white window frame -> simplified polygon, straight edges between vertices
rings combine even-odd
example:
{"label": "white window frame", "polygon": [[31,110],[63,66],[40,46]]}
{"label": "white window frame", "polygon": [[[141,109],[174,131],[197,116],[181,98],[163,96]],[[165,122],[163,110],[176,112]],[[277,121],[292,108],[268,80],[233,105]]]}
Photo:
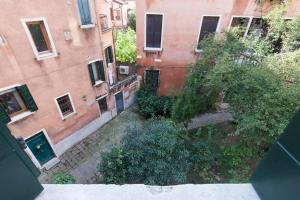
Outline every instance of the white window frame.
{"label": "white window frame", "polygon": [[[95,80],[95,84],[92,86],[97,86],[105,82],[106,81],[100,80]],[[103,63],[104,64],[104,60],[100,59],[96,59],[89,61],[88,64],[91,64],[98,61],[102,61]],[[106,77],[107,79],[106,74],[106,69],[104,69],[103,69],[105,74],[105,78],[107,81]],[[106,67],[103,65],[104,68]]]}
{"label": "white window frame", "polygon": [[[154,12],[147,12],[145,13],[144,24],[144,50],[147,51],[162,51],[163,47],[163,43],[164,27],[164,13]],[[162,17],[162,24],[161,37],[161,41],[160,48],[147,47],[146,45],[147,43],[147,15],[161,15]]]}
{"label": "white window frame", "polygon": [[95,26],[94,16],[92,10],[91,4],[91,0],[88,0],[89,7],[91,18],[91,24],[83,25],[81,19],[80,10],[78,5],[78,1],[76,0],[75,1],[77,2],[75,2],[77,9],[78,16],[80,24],[79,26],[81,29],[85,29],[94,28]]}
{"label": "white window frame", "polygon": [[259,17],[250,16],[234,15],[232,15],[231,18],[228,28],[229,30],[233,27],[231,27],[233,19],[234,18],[248,18],[249,20],[249,22],[248,23],[244,34],[243,37],[246,37],[248,35],[249,29],[251,25],[253,18],[257,18]]}
{"label": "white window frame", "polygon": [[[68,92],[64,94],[54,98],[54,100],[60,115],[62,119],[63,120],[64,120],[73,115],[77,113],[72,99],[70,92]],[[66,96],[67,94],[69,98],[73,109],[73,112],[65,116],[63,114],[57,101],[57,99],[61,97]]]}
{"label": "white window frame", "polygon": [[59,161],[58,159],[58,155],[50,138],[45,128],[42,129],[36,132],[30,136],[24,138],[24,142],[25,141],[30,138],[36,135],[42,131],[45,136],[45,137],[52,149],[55,156],[50,160],[42,165],[39,162],[29,147],[27,146],[25,150],[29,155],[34,164],[40,169],[41,169],[52,163],[54,160],[54,162]]}
{"label": "white window frame", "polygon": [[[27,36],[29,40],[31,46],[33,50],[35,56],[37,60],[44,60],[50,58],[56,57],[58,55],[54,43],[50,30],[48,25],[47,20],[45,17],[40,17],[36,18],[25,18],[21,19],[21,22],[25,30]],[[51,47],[51,52],[44,54],[40,54],[37,49],[31,34],[29,29],[27,25],[28,22],[34,22],[36,21],[42,21],[44,24],[47,34]]]}
{"label": "white window frame", "polygon": [[219,17],[218,24],[216,30],[215,34],[216,32],[216,34],[220,32],[220,28],[222,19],[222,15],[202,15],[201,17],[199,30],[197,38],[197,44],[196,42],[195,52],[200,53],[204,51],[202,49],[198,49],[199,39],[202,27],[203,18],[206,17]]}

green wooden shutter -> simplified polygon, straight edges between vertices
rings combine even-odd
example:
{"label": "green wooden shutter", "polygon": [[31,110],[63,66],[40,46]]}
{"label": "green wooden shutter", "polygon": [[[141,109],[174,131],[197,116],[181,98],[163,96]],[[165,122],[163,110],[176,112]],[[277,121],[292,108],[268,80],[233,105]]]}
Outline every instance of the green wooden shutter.
{"label": "green wooden shutter", "polygon": [[95,85],[95,80],[92,67],[92,64],[88,64],[88,68],[91,82],[92,85]]}
{"label": "green wooden shutter", "polygon": [[101,75],[101,80],[103,81],[107,80],[105,79],[105,75],[103,61],[99,61],[99,68]]}
{"label": "green wooden shutter", "polygon": [[25,103],[28,109],[33,112],[37,110],[38,110],[38,108],[27,86],[28,85],[23,85],[18,87],[17,88],[17,89],[23,98],[23,100]]}
{"label": "green wooden shutter", "polygon": [[9,116],[3,107],[0,105],[0,122],[1,122],[5,124],[6,124],[11,121],[10,117]]}

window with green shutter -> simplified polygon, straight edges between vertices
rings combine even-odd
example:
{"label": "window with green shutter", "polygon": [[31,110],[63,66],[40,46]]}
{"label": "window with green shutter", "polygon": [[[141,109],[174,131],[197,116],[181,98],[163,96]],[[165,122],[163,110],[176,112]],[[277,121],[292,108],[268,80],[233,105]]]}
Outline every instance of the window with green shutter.
{"label": "window with green shutter", "polygon": [[31,95],[27,86],[23,85],[18,87],[13,88],[0,92],[0,121],[7,123],[11,121],[11,117],[13,117],[29,110],[29,111],[33,112],[37,110],[38,108],[34,100]]}
{"label": "window with green shutter", "polygon": [[99,60],[94,62],[93,62],[89,64],[88,63],[88,68],[91,81],[92,85],[96,85],[97,83],[104,82],[106,80],[105,77],[105,73],[104,68],[103,61]]}

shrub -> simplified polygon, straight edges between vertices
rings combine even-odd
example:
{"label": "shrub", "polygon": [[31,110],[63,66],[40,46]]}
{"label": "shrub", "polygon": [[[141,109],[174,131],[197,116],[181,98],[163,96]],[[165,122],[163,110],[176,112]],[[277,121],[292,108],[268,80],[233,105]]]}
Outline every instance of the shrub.
{"label": "shrub", "polygon": [[55,173],[52,177],[52,183],[55,184],[74,184],[76,181],[75,177],[68,173],[62,172],[58,172],[60,173]]}
{"label": "shrub", "polygon": [[170,114],[172,105],[172,101],[171,97],[163,96],[156,96],[154,95],[150,92],[146,90],[139,90],[137,94],[137,100],[139,108],[140,113],[146,118],[162,116],[166,117],[170,117]]}
{"label": "shrub", "polygon": [[200,165],[204,167],[211,163],[214,158],[210,142],[198,140],[190,141],[186,138],[182,137],[182,131],[176,127],[174,123],[166,119],[162,118],[160,119],[151,119],[145,122],[144,126],[132,125],[127,129],[127,134],[122,141],[123,146],[115,148],[111,151],[103,154],[103,159],[98,168],[103,175],[103,181],[106,183],[122,184],[127,183],[139,183],[155,185],[165,185],[186,183],[187,179],[187,174],[193,167]]}
{"label": "shrub", "polygon": [[116,50],[116,58],[117,62],[126,63],[135,63],[137,54],[136,45],[136,36],[135,31],[129,28],[125,31],[117,31],[116,34],[116,42],[115,46]]}

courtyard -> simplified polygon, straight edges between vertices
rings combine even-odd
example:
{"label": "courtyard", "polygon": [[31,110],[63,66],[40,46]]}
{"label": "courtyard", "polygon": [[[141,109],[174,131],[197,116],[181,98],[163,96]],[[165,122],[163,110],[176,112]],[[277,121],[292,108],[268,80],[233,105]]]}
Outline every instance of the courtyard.
{"label": "courtyard", "polygon": [[59,158],[60,162],[55,166],[49,170],[43,169],[40,177],[39,178],[40,182],[44,184],[51,183],[51,177],[56,173],[61,172],[68,173],[74,176],[77,184],[94,184],[99,182],[100,175],[97,171],[97,166],[100,161],[100,156],[101,152],[107,151],[119,143],[122,137],[124,136],[126,127],[132,122],[142,123],[142,120],[138,114],[136,106],[132,106],[132,107],[126,110],[95,132],[90,135],[86,138],[74,146],[66,152]]}

